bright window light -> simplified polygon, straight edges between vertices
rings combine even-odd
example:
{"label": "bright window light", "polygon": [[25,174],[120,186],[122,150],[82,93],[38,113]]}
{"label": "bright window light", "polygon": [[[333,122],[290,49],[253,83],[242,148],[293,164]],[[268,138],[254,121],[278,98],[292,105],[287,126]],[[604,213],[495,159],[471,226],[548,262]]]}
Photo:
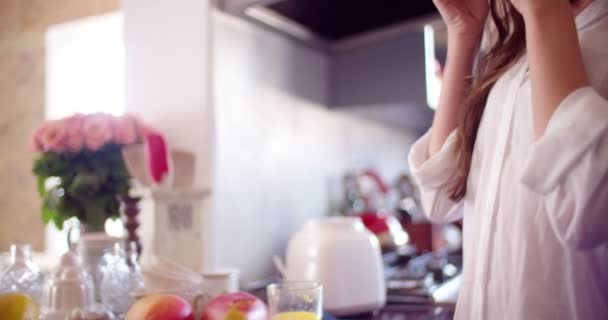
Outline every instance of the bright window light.
{"label": "bright window light", "polygon": [[427,94],[427,103],[431,109],[435,110],[438,106],[441,89],[441,80],[438,76],[438,64],[436,56],[435,43],[435,35],[433,27],[427,24],[424,28],[425,61],[426,88]]}
{"label": "bright window light", "polygon": [[50,27],[46,34],[46,109],[48,118],[58,118],[70,115],[77,112],[84,113],[104,112],[119,115],[123,113],[125,108],[125,58],[123,36],[123,19],[121,13],[114,13],[69,22]]}
{"label": "bright window light", "polygon": [[[119,115],[125,112],[125,59],[123,29],[123,17],[121,13],[113,13],[73,21],[52,26],[46,31],[46,118],[51,119],[61,118],[76,113],[88,113],[103,112]],[[46,253],[53,256],[59,255],[67,250],[66,231],[60,232],[50,224],[46,232]],[[106,224],[106,231],[109,235],[120,236],[124,234],[122,223],[109,221]]]}

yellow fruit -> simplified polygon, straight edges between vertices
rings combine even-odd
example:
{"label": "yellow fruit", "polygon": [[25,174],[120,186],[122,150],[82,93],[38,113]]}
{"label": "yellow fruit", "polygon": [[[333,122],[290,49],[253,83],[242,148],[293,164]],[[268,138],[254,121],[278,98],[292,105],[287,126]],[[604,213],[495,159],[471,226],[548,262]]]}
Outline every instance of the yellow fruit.
{"label": "yellow fruit", "polygon": [[0,315],[2,315],[1,320],[38,320],[38,307],[34,302],[29,296],[17,293],[11,293],[7,294],[0,294]]}

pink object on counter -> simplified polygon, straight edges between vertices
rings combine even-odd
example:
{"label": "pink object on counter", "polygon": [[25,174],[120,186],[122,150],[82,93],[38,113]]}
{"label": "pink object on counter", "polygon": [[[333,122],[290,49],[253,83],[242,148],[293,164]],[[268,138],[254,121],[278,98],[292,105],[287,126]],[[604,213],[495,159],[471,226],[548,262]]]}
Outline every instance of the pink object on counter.
{"label": "pink object on counter", "polygon": [[158,133],[154,132],[150,132],[144,137],[147,163],[150,175],[155,183],[161,183],[164,177],[166,177],[169,172],[168,153],[166,143],[164,137]]}

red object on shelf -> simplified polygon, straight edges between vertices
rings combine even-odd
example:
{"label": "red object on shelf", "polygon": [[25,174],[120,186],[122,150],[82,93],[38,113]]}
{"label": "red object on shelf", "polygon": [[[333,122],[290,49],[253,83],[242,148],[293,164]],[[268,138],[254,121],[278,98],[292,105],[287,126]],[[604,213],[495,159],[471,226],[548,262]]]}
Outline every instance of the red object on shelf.
{"label": "red object on shelf", "polygon": [[433,250],[433,225],[430,223],[417,223],[415,224],[409,223],[405,224],[402,224],[404,228],[410,237],[410,243],[416,246],[419,252],[427,252]]}
{"label": "red object on shelf", "polygon": [[144,136],[146,148],[145,148],[150,175],[155,183],[161,183],[163,178],[168,174],[169,170],[167,145],[163,136],[155,132],[151,132]]}
{"label": "red object on shelf", "polygon": [[389,225],[387,221],[390,216],[386,214],[382,214],[373,212],[367,212],[369,213],[364,213],[360,215],[363,223],[369,230],[375,234],[380,234],[389,231]]}
{"label": "red object on shelf", "polygon": [[368,230],[375,234],[378,239],[383,251],[393,250],[408,243],[409,239],[407,232],[403,229],[401,224],[397,218],[387,213],[369,212],[360,215],[361,220]]}

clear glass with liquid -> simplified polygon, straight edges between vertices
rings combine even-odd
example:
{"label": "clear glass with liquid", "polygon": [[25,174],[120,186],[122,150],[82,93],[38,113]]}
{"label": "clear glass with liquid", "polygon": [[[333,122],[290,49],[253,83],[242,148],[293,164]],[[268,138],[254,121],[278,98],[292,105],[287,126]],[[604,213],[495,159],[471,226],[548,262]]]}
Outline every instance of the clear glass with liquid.
{"label": "clear glass with liquid", "polygon": [[267,289],[268,299],[268,304],[271,320],[322,320],[322,287],[319,283],[313,282],[281,282],[283,283],[269,285]]}

